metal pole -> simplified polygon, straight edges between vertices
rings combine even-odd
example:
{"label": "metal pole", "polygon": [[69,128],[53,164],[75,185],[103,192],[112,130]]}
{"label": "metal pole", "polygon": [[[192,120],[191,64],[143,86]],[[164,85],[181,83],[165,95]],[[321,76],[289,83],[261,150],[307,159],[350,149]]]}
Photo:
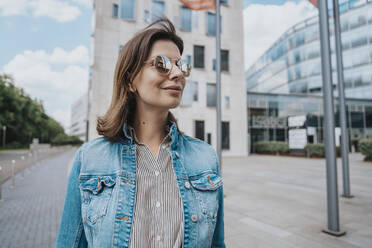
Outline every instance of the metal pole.
{"label": "metal pole", "polygon": [[14,173],[15,175],[14,171],[15,167],[14,169],[15,165],[15,160],[12,160],[11,163],[12,163],[11,168],[11,177],[12,179],[11,188],[14,188],[15,186],[15,177]]}
{"label": "metal pole", "polygon": [[0,166],[0,202],[2,198],[2,185],[1,178],[2,166]]}
{"label": "metal pole", "polygon": [[222,140],[221,133],[222,135],[221,128],[221,60],[220,49],[221,45],[220,38],[220,29],[221,25],[220,20],[220,1],[216,0],[216,82],[217,104],[216,108],[217,112],[217,136],[216,134],[217,140],[217,152],[220,164],[220,171],[222,175],[222,159],[221,154]]}
{"label": "metal pole", "polygon": [[5,147],[6,137],[6,127],[4,124],[3,129],[3,139],[2,146]]}
{"label": "metal pole", "polygon": [[25,165],[24,167],[25,160],[24,162],[25,158],[24,156],[21,156],[22,162],[23,163],[22,168],[23,166],[21,173],[21,178],[24,179],[24,175]]}
{"label": "metal pole", "polygon": [[349,159],[348,152],[349,154],[348,136],[346,124],[345,94],[344,89],[343,61],[343,58],[341,42],[340,19],[339,10],[339,6],[338,0],[333,0],[333,8],[334,22],[335,38],[336,58],[337,64],[338,86],[338,90],[340,111],[340,115],[341,139],[341,148],[343,171],[343,197],[349,198],[353,197],[350,193],[350,188],[349,165]]}
{"label": "metal pole", "polygon": [[337,177],[336,151],[335,146],[335,137],[334,114],[333,92],[332,81],[331,63],[329,34],[328,11],[328,6],[327,1],[318,1],[319,15],[319,28],[320,32],[321,54],[322,69],[323,91],[324,123],[324,137],[325,143],[326,163],[327,185],[327,199],[328,221],[328,228],[323,230],[325,233],[337,236],[341,236],[345,234],[345,232],[341,232],[339,226],[339,211],[338,200]]}

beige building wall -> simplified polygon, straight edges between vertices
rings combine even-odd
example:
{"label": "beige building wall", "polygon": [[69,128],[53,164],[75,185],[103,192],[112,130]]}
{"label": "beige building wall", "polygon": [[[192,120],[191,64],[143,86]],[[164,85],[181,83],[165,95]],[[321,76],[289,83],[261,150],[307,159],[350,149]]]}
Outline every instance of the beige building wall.
{"label": "beige building wall", "polygon": [[[135,0],[135,20],[127,20],[112,17],[112,7],[114,3],[120,5],[120,0],[95,0],[92,22],[92,30],[91,75],[89,97],[89,140],[98,137],[95,127],[97,116],[103,115],[107,109],[111,100],[114,70],[120,46],[125,44],[137,31],[148,25],[149,20],[145,21],[145,11],[151,12],[151,0]],[[222,156],[244,156],[248,154],[247,108],[244,70],[243,31],[243,11],[242,1],[230,1],[226,4],[221,5],[222,26],[221,41],[221,49],[229,50],[229,71],[221,74],[222,121],[229,121],[230,145],[229,150],[222,150]],[[216,41],[215,36],[207,35],[207,11],[192,11],[192,31],[188,32],[180,30],[180,14],[181,2],[173,0],[164,0],[165,14],[175,24],[178,34],[184,39],[184,52],[182,57],[186,59],[187,55],[191,55],[193,62],[193,45],[204,45],[204,69],[193,68],[191,75],[186,82],[198,82],[198,100],[193,102],[188,106],[180,106],[172,111],[178,120],[181,130],[191,136],[195,137],[195,120],[204,120],[205,140],[207,142],[207,133],[211,133],[211,144],[216,150],[216,107],[207,107],[207,83],[216,83],[216,75],[212,61],[216,56]],[[225,96],[230,98],[229,109],[226,105]]]}

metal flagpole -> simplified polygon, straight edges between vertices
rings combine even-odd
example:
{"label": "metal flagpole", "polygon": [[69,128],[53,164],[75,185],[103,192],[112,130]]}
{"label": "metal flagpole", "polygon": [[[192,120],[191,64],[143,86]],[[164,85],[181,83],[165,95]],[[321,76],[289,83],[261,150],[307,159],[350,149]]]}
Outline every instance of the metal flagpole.
{"label": "metal flagpole", "polygon": [[330,49],[328,14],[328,5],[326,0],[322,1],[318,1],[319,17],[319,29],[320,33],[321,55],[323,88],[324,125],[324,129],[323,130],[325,142],[326,164],[327,186],[327,199],[328,221],[328,228],[323,230],[323,232],[336,236],[342,236],[346,232],[340,231],[339,224],[339,211],[338,200],[337,177],[337,167],[336,160],[335,139],[334,112],[332,79]]}
{"label": "metal flagpole", "polygon": [[350,193],[349,163],[349,146],[347,129],[346,122],[345,97],[344,86],[343,63],[341,41],[340,20],[339,9],[339,5],[338,0],[333,0],[334,27],[335,33],[336,58],[337,64],[338,86],[339,103],[341,134],[341,144],[343,175],[343,197],[350,198],[354,197]]}
{"label": "metal flagpole", "polygon": [[217,114],[217,136],[216,134],[217,142],[217,151],[218,157],[220,164],[220,171],[222,175],[222,167],[221,146],[222,141],[221,132],[221,79],[221,60],[220,49],[221,45],[220,38],[220,25],[221,27],[220,18],[220,0],[216,0],[216,82],[217,104],[216,108]]}

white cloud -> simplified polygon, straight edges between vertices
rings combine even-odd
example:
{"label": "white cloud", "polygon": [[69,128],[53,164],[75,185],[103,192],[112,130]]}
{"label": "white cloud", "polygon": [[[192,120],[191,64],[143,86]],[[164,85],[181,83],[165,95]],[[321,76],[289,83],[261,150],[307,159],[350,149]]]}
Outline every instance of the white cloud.
{"label": "white cloud", "polygon": [[84,6],[88,8],[92,8],[93,4],[93,0],[71,0],[76,3]]}
{"label": "white cloud", "polygon": [[270,46],[286,31],[292,26],[301,21],[312,16],[317,15],[317,10],[307,1],[300,1],[299,3],[291,2],[287,2],[282,5],[268,5],[254,4],[247,7],[243,12],[244,20],[245,56],[245,70],[247,70]]}
{"label": "white cloud", "polygon": [[[53,117],[58,121],[66,128],[70,125],[70,109],[73,102],[77,100],[80,96],[86,92],[88,80],[88,69],[87,48],[83,46],[79,46],[70,51],[66,51],[60,48],[55,48],[51,54],[43,50],[31,51],[25,51],[21,54],[16,55],[10,62],[3,67],[2,71],[13,76],[17,86],[24,88],[26,93],[35,98],[42,100],[47,113]],[[58,71],[55,67],[59,67]]]}
{"label": "white cloud", "polygon": [[49,17],[58,21],[59,22],[66,22],[71,21],[77,18],[81,13],[78,7],[71,5],[66,2],[58,0],[0,0],[0,15],[6,16],[13,15],[31,14],[36,17],[40,17],[44,16]]}

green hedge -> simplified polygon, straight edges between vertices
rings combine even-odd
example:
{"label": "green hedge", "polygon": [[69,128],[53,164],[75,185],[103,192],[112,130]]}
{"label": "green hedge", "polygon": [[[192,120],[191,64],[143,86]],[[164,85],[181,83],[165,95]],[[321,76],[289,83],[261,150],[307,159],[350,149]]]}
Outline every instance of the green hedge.
{"label": "green hedge", "polygon": [[369,139],[361,139],[359,142],[359,148],[361,153],[368,159],[372,159],[372,140],[371,138]]}
{"label": "green hedge", "polygon": [[308,152],[310,157],[315,156],[320,157],[324,157],[325,155],[324,144],[320,143],[316,144],[307,144],[305,147],[305,148]]}
{"label": "green hedge", "polygon": [[64,145],[79,145],[83,144],[83,140],[82,142],[77,136],[68,136],[64,134],[58,134],[53,140],[52,138],[51,145],[55,146]]}
{"label": "green hedge", "polygon": [[[308,144],[305,146],[305,150],[308,150],[309,154],[310,157],[314,156],[319,157],[325,157],[325,151],[324,144],[322,143],[318,143],[316,144]],[[336,154],[337,156],[341,156],[341,151],[340,147],[336,147]]]}
{"label": "green hedge", "polygon": [[256,153],[264,153],[272,154],[281,153],[279,154],[289,153],[289,147],[288,143],[284,142],[274,141],[261,141],[254,144],[254,149]]}

